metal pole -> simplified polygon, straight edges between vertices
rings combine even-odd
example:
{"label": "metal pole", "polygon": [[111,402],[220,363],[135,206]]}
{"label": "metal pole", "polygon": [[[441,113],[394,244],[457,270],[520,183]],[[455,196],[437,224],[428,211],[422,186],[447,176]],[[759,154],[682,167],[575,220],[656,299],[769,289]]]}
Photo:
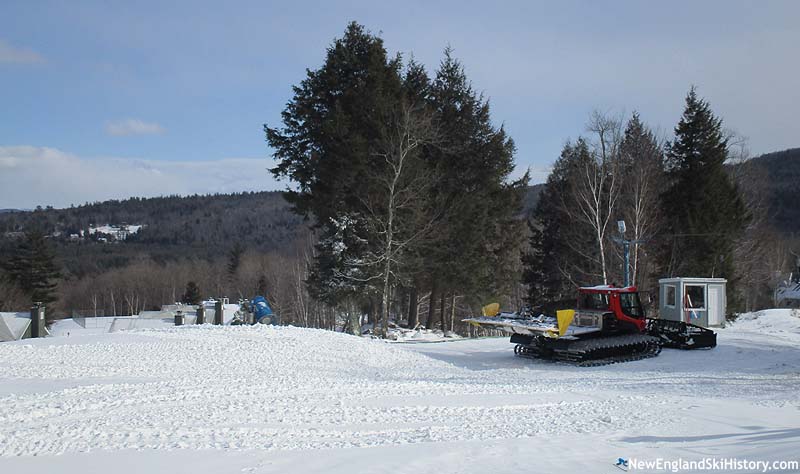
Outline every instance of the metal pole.
{"label": "metal pole", "polygon": [[40,332],[40,314],[41,302],[34,302],[31,308],[30,315],[31,315],[30,336],[32,338],[37,338],[41,337]]}
{"label": "metal pole", "polygon": [[624,256],[624,287],[630,286],[630,278],[629,271],[630,273],[629,253],[630,241],[626,240],[623,240]]}
{"label": "metal pole", "polygon": [[195,323],[198,324],[204,324],[205,320],[205,312],[204,303],[200,302],[197,308],[196,315],[196,319]]}
{"label": "metal pole", "polygon": [[222,300],[217,300],[215,303],[215,310],[214,325],[223,325],[224,321],[223,317],[223,313],[224,309]]}

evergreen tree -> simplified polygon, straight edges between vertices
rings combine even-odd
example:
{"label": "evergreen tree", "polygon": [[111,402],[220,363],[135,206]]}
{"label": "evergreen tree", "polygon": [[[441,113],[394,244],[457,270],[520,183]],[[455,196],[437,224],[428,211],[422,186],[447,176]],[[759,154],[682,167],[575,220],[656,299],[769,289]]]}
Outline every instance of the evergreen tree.
{"label": "evergreen tree", "polygon": [[228,276],[231,280],[235,279],[236,274],[241,264],[241,258],[244,253],[244,248],[241,244],[237,242],[230,251],[228,255],[228,262],[226,267]]}
{"label": "evergreen tree", "polygon": [[[422,67],[412,59],[404,70],[400,58],[388,59],[382,40],[366,32],[361,26],[351,22],[343,38],[334,41],[320,70],[312,71],[297,88],[283,115],[283,128],[264,127],[278,163],[272,174],[297,182],[297,190],[285,194],[298,213],[314,219],[320,241],[309,281],[315,295],[335,304],[349,298],[377,301],[380,294],[383,318],[393,303],[388,297],[397,285],[414,288],[412,300],[420,288],[432,289],[431,307],[443,307],[444,295],[469,294],[478,302],[482,296],[497,295],[516,279],[508,269],[517,266],[521,222],[518,217],[528,178],[512,181],[514,145],[503,129],[492,126],[488,101],[473,91],[461,66],[448,49],[433,82]],[[374,270],[380,265],[381,277]]]}
{"label": "evergreen tree", "polygon": [[[662,197],[663,206],[672,239],[663,256],[669,274],[674,276],[733,277],[733,248],[735,240],[740,236],[749,217],[738,190],[724,166],[728,156],[727,140],[723,136],[721,119],[714,116],[708,103],[697,97],[694,87],[688,93],[682,118],[675,129],[675,139],[667,145],[666,162],[670,185]],[[732,281],[729,290],[733,288]]]}
{"label": "evergreen tree", "polygon": [[524,270],[523,281],[528,287],[529,304],[534,308],[540,310],[548,304],[574,297],[575,285],[592,284],[594,271],[589,265],[594,259],[586,257],[596,253],[596,248],[591,239],[591,229],[582,227],[579,222],[570,219],[564,209],[569,203],[568,189],[581,162],[588,160],[589,150],[584,140],[580,139],[573,143],[566,143],[555,163],[530,219],[529,251],[523,259]]}
{"label": "evergreen tree", "polygon": [[256,285],[256,296],[266,296],[268,291],[268,285],[266,276],[262,274],[259,278]]}
{"label": "evergreen tree", "polygon": [[198,286],[195,281],[189,281],[186,287],[185,292],[180,301],[185,304],[196,305],[201,303],[202,299],[200,290]]}
{"label": "evergreen tree", "polygon": [[[620,246],[613,242],[615,232],[608,230],[608,224],[623,218],[628,226],[627,238],[634,240],[651,240],[660,229],[659,199],[663,186],[662,152],[652,133],[634,112],[621,138],[617,138],[617,120],[594,114],[589,129],[597,134],[599,130],[603,132],[606,146],[597,146],[582,138],[566,143],[556,162],[531,216],[530,250],[523,260],[525,269],[523,282],[528,286],[530,304],[536,309],[546,308],[548,304],[573,298],[575,286],[594,285],[601,280],[605,272],[608,283],[620,284],[622,280],[622,258]],[[636,276],[653,269],[650,261],[646,271],[639,270],[645,254],[639,243],[632,246],[632,275],[634,284],[643,280]],[[598,237],[598,222],[606,227]],[[605,253],[606,268],[604,273],[601,250]]]}
{"label": "evergreen tree", "polygon": [[[430,148],[427,158],[430,166],[435,169],[440,182],[432,190],[431,202],[443,203],[445,211],[435,231],[437,238],[431,241],[425,254],[434,295],[444,299],[446,292],[457,292],[471,296],[474,303],[496,298],[507,291],[517,278],[510,269],[517,267],[524,223],[518,216],[528,179],[527,173],[520,180],[510,181],[510,175],[514,169],[515,145],[502,126],[497,129],[492,125],[489,102],[473,90],[460,63],[448,47],[431,86],[430,102],[437,115],[441,137],[438,146]],[[429,313],[429,325],[433,316]]]}
{"label": "evergreen tree", "polygon": [[528,219],[529,235],[529,251],[522,256],[522,262],[523,268],[522,281],[528,288],[527,300],[529,305],[533,306],[537,306],[549,299],[548,276],[547,271],[545,267],[547,256],[544,251],[544,234],[540,225],[532,218]]}
{"label": "evergreen tree", "polygon": [[430,99],[431,87],[431,81],[423,65],[417,62],[412,56],[405,68],[405,73],[403,77],[403,87],[405,96],[410,103],[422,104],[426,102]]}
{"label": "evergreen tree", "polygon": [[[411,232],[427,227],[440,219],[442,211],[442,203],[431,199],[430,192],[437,185],[438,177],[435,170],[429,164],[428,158],[432,150],[439,146],[438,118],[431,104],[431,80],[423,65],[415,61],[413,55],[405,69],[403,80],[404,97],[408,103],[423,106],[424,113],[432,116],[434,129],[426,143],[423,142],[416,165],[421,169],[416,171],[428,174],[424,184],[411,209],[410,215],[406,215],[406,222]],[[398,282],[402,289],[398,294],[403,295],[407,294],[409,298],[407,312],[409,327],[414,327],[419,321],[418,308],[420,293],[428,275],[429,263],[425,254],[429,244],[434,238],[435,226],[433,226],[434,231],[417,236],[403,251],[403,265],[395,270]]]}
{"label": "evergreen tree", "polygon": [[35,230],[26,233],[18,243],[12,254],[4,265],[7,276],[10,280],[30,297],[32,301],[48,304],[57,301],[56,291],[58,280],[61,276],[60,270],[56,264],[54,253],[48,244],[43,233]]}
{"label": "evergreen tree", "polygon": [[[399,58],[389,59],[381,38],[368,33],[363,27],[354,22],[349,24],[343,38],[335,40],[327,52],[325,63],[319,70],[308,71],[306,79],[294,88],[294,96],[283,112],[283,128],[264,127],[268,141],[279,164],[270,171],[278,178],[285,177],[297,183],[297,189],[284,194],[298,214],[315,219],[315,225],[320,231],[321,245],[310,280],[316,294],[330,301],[365,286],[358,275],[347,275],[353,278],[340,278],[344,272],[340,265],[351,258],[357,258],[368,244],[367,233],[359,217],[363,210],[363,197],[374,191],[364,187],[369,177],[379,173],[381,162],[374,155],[381,139],[383,116],[397,105],[402,93],[401,63]],[[341,227],[346,220],[348,227],[345,231]]]}

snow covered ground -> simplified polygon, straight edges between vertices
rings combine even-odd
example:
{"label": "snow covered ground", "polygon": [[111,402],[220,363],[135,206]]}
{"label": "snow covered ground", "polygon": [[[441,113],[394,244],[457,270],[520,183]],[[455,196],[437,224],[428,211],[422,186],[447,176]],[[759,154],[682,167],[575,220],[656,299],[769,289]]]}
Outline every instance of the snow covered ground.
{"label": "snow covered ground", "polygon": [[717,349],[693,352],[666,350],[657,358],[597,368],[577,368],[562,364],[515,358],[506,337],[427,344],[393,344],[318,330],[257,325],[234,327],[190,326],[42,339],[0,344],[0,472],[113,472],[117,474],[140,472],[246,473],[329,472],[443,473],[452,472],[617,472],[613,465],[618,458],[685,460],[732,457],[764,461],[800,461],[800,314],[785,310],[773,310],[745,317],[719,333]]}
{"label": "snow covered ground", "polygon": [[462,337],[451,331],[432,330],[419,328],[420,329],[408,329],[394,326],[389,328],[387,342],[410,343],[423,343],[453,341]]}

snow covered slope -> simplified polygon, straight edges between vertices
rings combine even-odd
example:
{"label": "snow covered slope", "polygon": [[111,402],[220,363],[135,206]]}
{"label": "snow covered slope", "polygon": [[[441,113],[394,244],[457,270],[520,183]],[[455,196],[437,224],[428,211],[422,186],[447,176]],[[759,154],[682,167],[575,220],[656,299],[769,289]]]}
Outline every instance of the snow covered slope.
{"label": "snow covered slope", "polygon": [[667,350],[654,359],[597,368],[578,368],[561,364],[515,358],[506,338],[466,340],[436,344],[392,344],[319,330],[258,325],[235,327],[192,326],[0,343],[0,472],[196,472],[394,472],[616,472],[612,465],[621,456],[641,459],[670,458],[735,457],[762,460],[797,460],[800,427],[800,334],[790,311],[747,316],[719,333],[719,347],[710,351],[687,352]]}

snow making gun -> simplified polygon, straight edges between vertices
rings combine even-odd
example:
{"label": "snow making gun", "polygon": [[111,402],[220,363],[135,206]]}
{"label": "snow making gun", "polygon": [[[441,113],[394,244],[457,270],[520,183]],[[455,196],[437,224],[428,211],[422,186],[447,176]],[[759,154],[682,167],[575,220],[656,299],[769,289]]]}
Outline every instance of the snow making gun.
{"label": "snow making gun", "polygon": [[275,313],[272,310],[269,304],[264,296],[256,296],[251,302],[251,310],[254,315],[254,323],[271,324],[275,325],[279,324],[279,319]]}

